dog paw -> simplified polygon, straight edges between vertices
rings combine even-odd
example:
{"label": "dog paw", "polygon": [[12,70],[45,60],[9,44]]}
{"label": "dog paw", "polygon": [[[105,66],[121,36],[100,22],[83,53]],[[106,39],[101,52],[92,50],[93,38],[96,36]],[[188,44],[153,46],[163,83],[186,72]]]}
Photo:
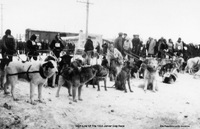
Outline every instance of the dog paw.
{"label": "dog paw", "polygon": [[59,95],[56,95],[56,97],[59,97]]}
{"label": "dog paw", "polygon": [[96,90],[99,91],[100,91],[100,89]]}
{"label": "dog paw", "polygon": [[33,101],[31,103],[32,105],[36,105],[37,103]]}
{"label": "dog paw", "polygon": [[132,89],[130,92],[134,93],[133,92]]}
{"label": "dog paw", "polygon": [[127,91],[124,92],[127,93]]}
{"label": "dog paw", "polygon": [[73,102],[77,102],[76,98],[75,100],[74,98]]}
{"label": "dog paw", "polygon": [[19,99],[15,98],[12,99],[15,101],[19,101]]}
{"label": "dog paw", "polygon": [[45,101],[41,100],[38,100],[39,104],[40,103],[46,104]]}
{"label": "dog paw", "polygon": [[81,98],[77,99],[80,101],[83,101],[83,99]]}

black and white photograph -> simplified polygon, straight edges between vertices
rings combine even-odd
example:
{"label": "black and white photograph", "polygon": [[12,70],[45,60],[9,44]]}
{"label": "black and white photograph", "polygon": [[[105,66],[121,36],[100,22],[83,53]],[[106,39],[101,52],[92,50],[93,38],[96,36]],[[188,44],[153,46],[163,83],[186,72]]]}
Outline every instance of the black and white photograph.
{"label": "black and white photograph", "polygon": [[0,0],[0,129],[169,129],[200,129],[200,124],[200,12],[200,0]]}

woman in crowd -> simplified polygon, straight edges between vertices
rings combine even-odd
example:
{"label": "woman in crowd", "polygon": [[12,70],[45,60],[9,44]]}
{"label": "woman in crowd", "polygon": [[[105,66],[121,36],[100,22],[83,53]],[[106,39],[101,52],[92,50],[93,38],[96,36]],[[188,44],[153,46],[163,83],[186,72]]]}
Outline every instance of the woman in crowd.
{"label": "woman in crowd", "polygon": [[90,65],[91,58],[93,55],[94,48],[93,43],[93,41],[92,41],[90,36],[88,36],[87,40],[84,47],[86,49],[84,50],[86,53],[86,64],[89,65]]}
{"label": "woman in crowd", "polygon": [[123,64],[123,57],[119,50],[117,48],[116,49],[112,43],[111,43],[109,47],[109,50],[108,50],[106,58],[108,61],[109,67],[110,65],[110,61],[113,59],[117,59],[118,61],[118,63]]}
{"label": "woman in crowd", "polygon": [[36,51],[38,50],[38,46],[36,41],[37,37],[34,33],[27,42],[26,42],[28,50],[28,55],[30,61],[33,56],[34,61],[35,60],[37,60],[37,56],[40,54]]}
{"label": "woman in crowd", "polygon": [[170,57],[172,57],[174,54],[173,55],[174,51],[174,45],[172,41],[172,39],[169,39],[167,44],[168,46],[168,52]]}
{"label": "woman in crowd", "polygon": [[[132,43],[130,38],[126,37],[123,45],[124,52],[131,53],[132,49]],[[129,55],[128,58],[129,59],[130,59]]]}
{"label": "woman in crowd", "polygon": [[2,40],[3,44],[2,45],[2,55],[3,59],[7,59],[8,56],[8,62],[12,61],[13,60],[13,56],[17,51],[16,52],[17,45],[14,38],[11,34],[11,30],[9,29],[7,29],[4,36],[3,36]]}
{"label": "woman in crowd", "polygon": [[60,39],[60,34],[58,33],[55,37],[55,39],[51,42],[50,46],[49,46],[57,58],[61,57],[60,56],[60,52],[64,49],[64,45],[63,45],[61,37]]}
{"label": "woman in crowd", "polygon": [[175,49],[177,53],[177,56],[181,56],[183,53],[183,41],[182,43],[181,38],[178,38],[178,40],[175,45]]}

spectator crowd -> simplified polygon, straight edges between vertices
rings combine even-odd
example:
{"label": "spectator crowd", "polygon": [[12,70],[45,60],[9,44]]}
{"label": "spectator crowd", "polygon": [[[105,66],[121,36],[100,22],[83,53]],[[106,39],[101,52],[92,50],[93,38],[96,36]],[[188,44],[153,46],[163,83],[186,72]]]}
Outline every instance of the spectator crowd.
{"label": "spectator crowd", "polygon": [[[89,65],[90,59],[93,55],[93,51],[96,49],[97,52],[102,54],[108,58],[116,57],[117,56],[120,60],[132,56],[137,57],[135,58],[146,57],[167,58],[171,58],[175,56],[183,57],[185,61],[190,58],[200,56],[200,44],[196,45],[192,43],[186,44],[180,37],[174,42],[170,39],[166,39],[162,36],[159,40],[151,37],[148,38],[147,42],[142,41],[139,35],[135,34],[131,38],[125,33],[120,32],[114,42],[110,42],[104,41],[102,45],[98,44],[96,48],[94,48],[92,39],[88,35],[84,48],[86,55],[87,60],[86,60]],[[16,53],[18,49],[19,54],[26,53],[30,60],[32,58],[37,61],[37,56],[39,55],[38,51],[51,50],[58,59],[62,50],[66,48],[70,53],[74,53],[75,47],[74,42],[65,44],[61,38],[59,32],[52,41],[42,40],[38,42],[37,37],[34,33],[27,42],[25,43],[16,41],[11,34],[11,30],[7,29],[2,39],[2,44],[1,49],[3,59],[6,55],[9,61],[12,61],[12,55]]]}
{"label": "spectator crowd", "polygon": [[26,42],[16,41],[14,37],[12,36],[10,28],[5,31],[5,35],[2,37],[1,44],[1,49],[2,59],[1,64],[2,62],[1,68],[3,69],[5,65],[13,60],[13,55],[18,54],[16,53],[20,54],[25,53],[28,57],[27,59],[29,60],[33,58],[33,60],[37,60],[37,58],[39,54],[39,52],[42,54],[50,51],[51,50],[58,59],[62,50],[63,52],[63,49],[67,49],[68,51],[68,53],[73,53],[75,49],[75,44],[70,42],[71,43],[67,43],[62,40],[59,33],[56,35],[54,39],[50,42],[48,40],[44,40],[38,41],[38,37],[35,34],[31,35],[30,40],[29,38]]}
{"label": "spectator crowd", "polygon": [[114,42],[105,42],[102,44],[103,54],[106,54],[110,44],[114,44],[114,47],[120,52],[124,59],[126,56],[127,55],[131,55],[137,57],[154,57],[163,59],[164,58],[171,58],[174,56],[183,57],[185,61],[190,58],[198,56],[200,56],[200,44],[196,45],[195,45],[192,43],[186,44],[180,37],[176,40],[178,41],[173,42],[172,39],[168,39],[168,40],[163,37],[159,38],[161,39],[157,39],[150,37],[148,38],[147,42],[143,42],[140,38],[139,35],[133,35],[133,37],[132,39],[128,37],[126,33],[122,33],[120,32]]}

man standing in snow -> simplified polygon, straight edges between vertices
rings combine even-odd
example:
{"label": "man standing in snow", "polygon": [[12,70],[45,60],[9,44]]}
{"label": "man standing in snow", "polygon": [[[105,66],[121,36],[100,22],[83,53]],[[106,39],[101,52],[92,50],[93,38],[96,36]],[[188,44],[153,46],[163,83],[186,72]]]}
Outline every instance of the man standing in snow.
{"label": "man standing in snow", "polygon": [[119,35],[118,38],[115,39],[114,43],[114,47],[121,53],[123,53],[123,38],[122,37],[123,33],[120,32],[118,35]]}

